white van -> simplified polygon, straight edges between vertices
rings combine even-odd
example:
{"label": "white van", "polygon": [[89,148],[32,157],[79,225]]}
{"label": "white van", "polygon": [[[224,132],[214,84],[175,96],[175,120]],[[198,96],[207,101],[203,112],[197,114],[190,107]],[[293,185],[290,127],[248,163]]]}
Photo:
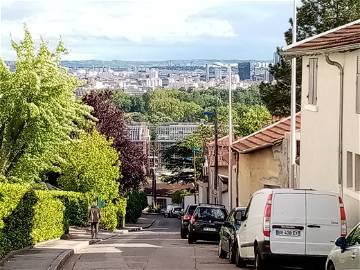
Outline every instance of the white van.
{"label": "white van", "polygon": [[238,266],[244,265],[246,260],[251,260],[255,262],[256,269],[266,269],[268,265],[278,261],[282,264],[288,260],[292,263],[297,259],[301,262],[304,257],[308,260],[310,258],[316,259],[325,265],[326,258],[333,247],[336,239],[340,236],[346,236],[346,219],[342,199],[333,193],[310,190],[284,189],[263,189],[253,194],[245,213],[242,224],[237,233],[237,256],[236,261]]}

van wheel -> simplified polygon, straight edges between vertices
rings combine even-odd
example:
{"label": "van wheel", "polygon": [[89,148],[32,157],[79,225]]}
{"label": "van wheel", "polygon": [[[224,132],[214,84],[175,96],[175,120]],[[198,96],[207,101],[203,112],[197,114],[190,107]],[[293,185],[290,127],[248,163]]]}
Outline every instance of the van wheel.
{"label": "van wheel", "polygon": [[335,270],[335,267],[333,263],[331,262],[330,262],[327,268],[327,270]]}
{"label": "van wheel", "polygon": [[239,251],[237,243],[234,249],[233,249],[235,253],[235,263],[237,267],[245,267],[246,265],[245,261],[241,258],[240,253],[240,249]]}
{"label": "van wheel", "polygon": [[193,244],[196,240],[194,236],[192,235],[194,234],[189,233],[188,236],[188,244]]}
{"label": "van wheel", "polygon": [[184,229],[181,229],[181,239],[186,239],[187,235]]}
{"label": "van wheel", "polygon": [[229,262],[230,264],[234,264],[236,260],[236,245],[238,244],[234,243],[232,246],[230,243],[229,248],[229,252],[228,256],[229,258]]}
{"label": "van wheel", "polygon": [[255,252],[255,269],[258,270],[263,270],[267,269],[265,265],[264,261],[261,257],[260,253],[257,249]]}
{"label": "van wheel", "polygon": [[224,259],[227,257],[227,253],[223,250],[222,246],[222,242],[220,239],[218,247],[218,254],[219,258]]}

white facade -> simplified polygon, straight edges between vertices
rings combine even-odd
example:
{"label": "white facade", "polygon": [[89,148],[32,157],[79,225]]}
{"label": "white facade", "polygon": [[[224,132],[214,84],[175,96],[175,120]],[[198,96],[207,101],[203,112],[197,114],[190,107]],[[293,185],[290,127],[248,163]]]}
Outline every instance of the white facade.
{"label": "white facade", "polygon": [[[348,227],[354,226],[360,219],[360,114],[356,113],[357,62],[360,55],[360,50],[350,52],[330,54],[330,58],[344,66],[344,105],[343,128],[343,150],[342,167],[343,184],[339,183],[338,171],[339,149],[339,125],[340,83],[340,73],[338,68],[327,63],[324,55],[310,56],[303,57],[302,74],[302,116],[301,139],[300,184],[300,188],[311,188],[319,190],[336,192],[343,196],[347,217]],[[309,58],[317,58],[317,96],[315,104],[310,105],[308,100],[309,88]]]}

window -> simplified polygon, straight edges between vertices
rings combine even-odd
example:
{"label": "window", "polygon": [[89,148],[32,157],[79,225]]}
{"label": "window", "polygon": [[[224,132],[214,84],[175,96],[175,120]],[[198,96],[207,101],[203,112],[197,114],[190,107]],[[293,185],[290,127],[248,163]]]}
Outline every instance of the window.
{"label": "window", "polygon": [[348,188],[352,188],[353,186],[353,156],[352,152],[347,151],[347,186]]}
{"label": "window", "polygon": [[360,245],[360,225],[358,226],[350,233],[346,239],[346,241],[348,246]]}
{"label": "window", "polygon": [[315,105],[317,104],[317,79],[318,63],[318,59],[316,58],[310,58],[309,61],[309,85],[308,100],[308,104]]}
{"label": "window", "polygon": [[359,154],[355,154],[355,191],[360,191],[360,156]]}
{"label": "window", "polygon": [[359,114],[360,114],[360,58],[358,55],[357,60],[357,66],[356,83],[356,113]]}

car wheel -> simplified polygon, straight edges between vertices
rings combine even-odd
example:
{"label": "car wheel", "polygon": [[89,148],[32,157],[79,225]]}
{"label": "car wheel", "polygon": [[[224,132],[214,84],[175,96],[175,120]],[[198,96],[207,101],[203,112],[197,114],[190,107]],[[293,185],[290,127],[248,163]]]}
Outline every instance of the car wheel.
{"label": "car wheel", "polygon": [[221,239],[220,239],[218,247],[218,254],[219,258],[225,259],[227,257],[227,253],[223,250],[222,246],[222,242]]}
{"label": "car wheel", "polygon": [[255,253],[255,269],[258,270],[263,270],[267,269],[265,265],[265,263],[263,259],[261,257],[259,250],[256,250]]}
{"label": "car wheel", "polygon": [[189,232],[188,239],[188,243],[191,244],[195,243],[196,240],[194,235],[190,233]]}
{"label": "car wheel", "polygon": [[335,267],[333,263],[331,261],[328,265],[327,270],[335,270]]}
{"label": "car wheel", "polygon": [[181,237],[182,239],[186,239],[187,238],[187,234],[185,230],[183,229],[181,229]]}
{"label": "car wheel", "polygon": [[235,253],[235,263],[237,267],[245,267],[246,265],[245,261],[241,258],[240,254],[240,250],[238,249],[238,245],[236,245],[234,249],[233,249]]}
{"label": "car wheel", "polygon": [[236,260],[236,245],[238,244],[234,243],[232,246],[230,243],[229,248],[229,255],[228,253],[229,262],[230,264],[234,264]]}

